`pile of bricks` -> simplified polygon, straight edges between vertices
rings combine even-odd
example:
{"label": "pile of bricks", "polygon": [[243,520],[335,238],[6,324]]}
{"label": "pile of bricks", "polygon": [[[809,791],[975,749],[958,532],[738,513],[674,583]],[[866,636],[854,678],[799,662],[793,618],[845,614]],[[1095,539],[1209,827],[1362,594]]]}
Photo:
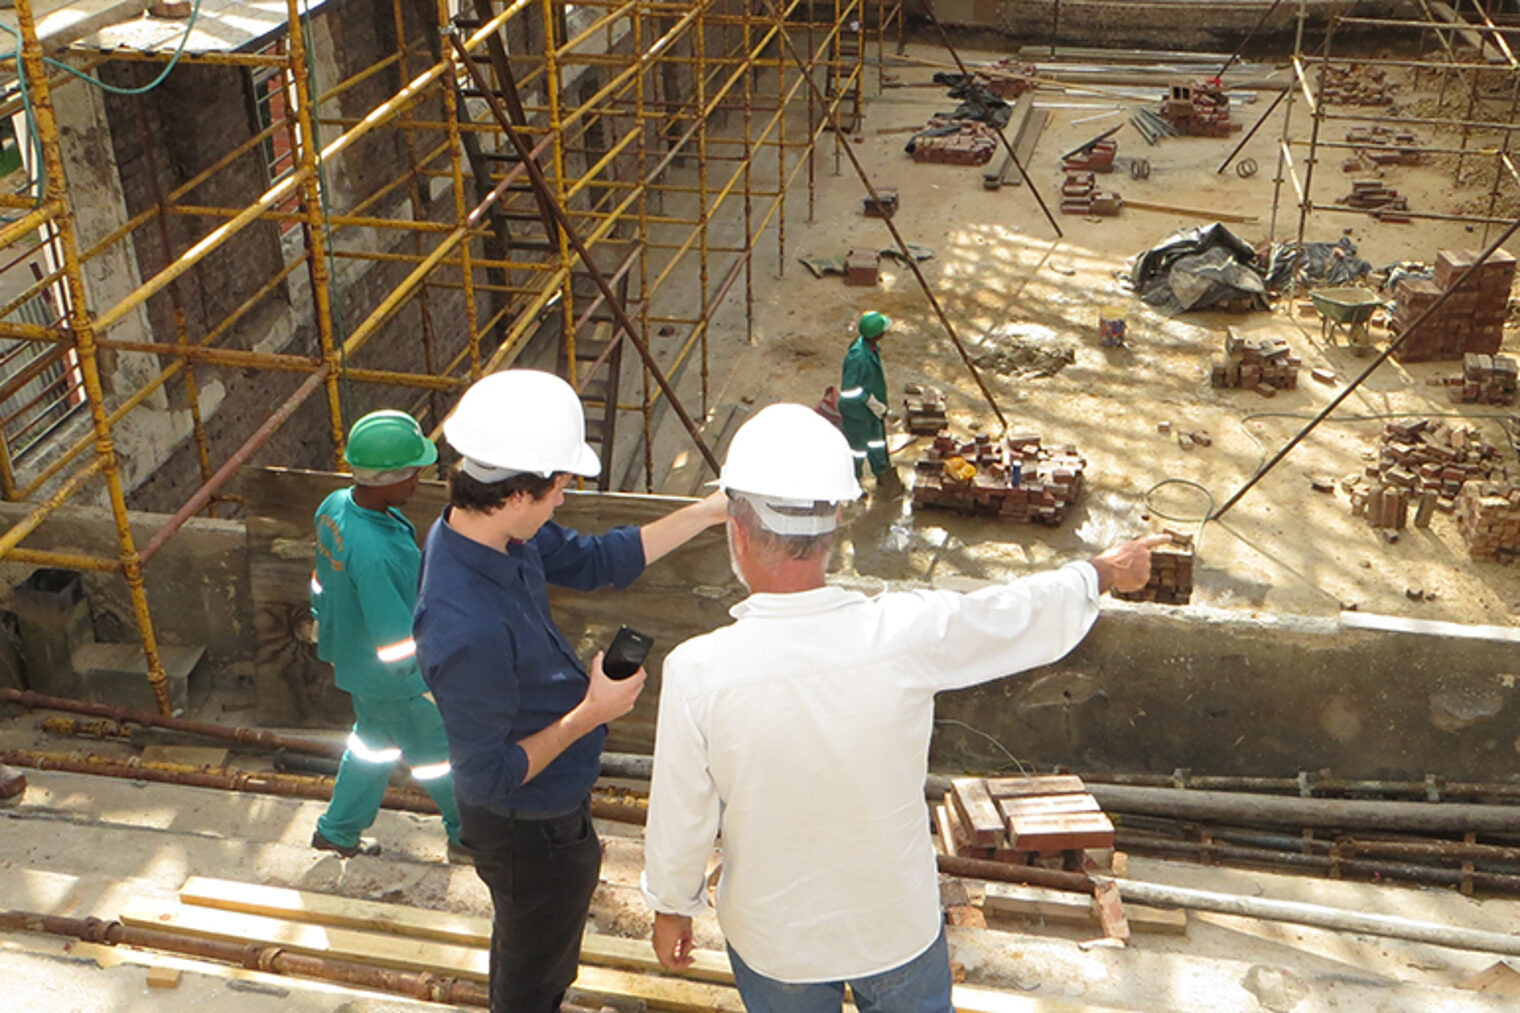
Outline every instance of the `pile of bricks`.
{"label": "pile of bricks", "polygon": [[1068,172],[1062,188],[1062,199],[1061,210],[1063,214],[1118,216],[1122,207],[1122,199],[1116,191],[1098,191],[1093,171]]}
{"label": "pile of bricks", "polygon": [[[1502,249],[1495,252],[1415,333],[1398,345],[1393,354],[1402,362],[1461,358],[1468,353],[1494,355],[1501,346],[1515,270],[1515,257]],[[1395,285],[1396,307],[1389,324],[1391,334],[1398,337],[1476,261],[1478,254],[1469,250],[1441,250],[1437,256],[1434,278],[1404,277]]]}
{"label": "pile of bricks", "polygon": [[1509,406],[1515,404],[1517,389],[1517,373],[1520,369],[1520,364],[1512,357],[1500,354],[1467,353],[1463,357],[1463,371],[1460,376],[1430,379],[1429,384],[1450,386],[1449,397],[1453,403],[1478,403]]}
{"label": "pile of bricks", "polygon": [[910,382],[905,387],[905,424],[908,432],[915,435],[936,435],[948,425],[944,394],[936,388]]}
{"label": "pile of bricks", "polygon": [[1385,427],[1377,462],[1366,467],[1365,474],[1371,485],[1363,486],[1359,479],[1349,488],[1353,515],[1364,517],[1371,526],[1397,531],[1409,524],[1408,509],[1415,506],[1414,527],[1427,527],[1433,512],[1452,513],[1468,484],[1484,484],[1499,467],[1499,450],[1481,437],[1473,426],[1448,424],[1444,421],[1423,418],[1391,420]]}
{"label": "pile of bricks", "polygon": [[995,96],[1006,100],[1016,98],[1037,86],[1037,69],[1034,64],[1020,63],[1011,57],[1006,57],[987,65],[980,73],[984,78],[980,83]]}
{"label": "pile of bricks", "polygon": [[1483,482],[1472,482],[1465,487],[1457,501],[1456,512],[1458,527],[1472,559],[1510,562],[1520,555],[1520,476],[1515,469],[1499,469]]}
{"label": "pile of bricks", "polygon": [[913,500],[915,506],[944,508],[972,514],[991,515],[1008,522],[1059,525],[1081,492],[1085,461],[1071,444],[1056,448],[1043,447],[1038,434],[1012,434],[996,445],[984,434],[968,442],[959,442],[947,432],[941,432],[916,464]]}
{"label": "pile of bricks", "polygon": [[1083,850],[1113,848],[1115,836],[1113,825],[1079,777],[1070,774],[989,778],[954,778],[942,804],[933,807],[942,850],[954,857],[976,858],[1020,865],[1058,859],[1074,868],[1081,868]]}
{"label": "pile of bricks", "polygon": [[1182,135],[1216,137],[1227,137],[1233,132],[1241,129],[1241,124],[1230,121],[1229,100],[1217,80],[1205,79],[1188,84],[1172,84],[1169,96],[1161,103],[1160,116]]}
{"label": "pile of bricks", "polygon": [[1355,156],[1346,160],[1342,165],[1345,172],[1359,171],[1369,164],[1375,167],[1384,167],[1394,165],[1418,165],[1422,161],[1419,139],[1412,132],[1398,131],[1386,126],[1375,125],[1370,127],[1356,128],[1348,131],[1344,139],[1349,143],[1369,146],[1358,150]]}
{"label": "pile of bricks", "polygon": [[1063,160],[1062,169],[1069,174],[1079,172],[1096,173],[1109,173],[1113,171],[1115,158],[1117,154],[1118,142],[1109,138],[1097,142],[1084,151]]}
{"label": "pile of bricks", "polygon": [[1194,543],[1192,536],[1169,530],[1164,533],[1171,537],[1173,543],[1152,548],[1150,554],[1151,575],[1145,587],[1132,592],[1112,591],[1114,597],[1135,601],[1146,601],[1171,604],[1187,604],[1190,600],[1193,587]]}
{"label": "pile of bricks", "polygon": [[1278,390],[1291,390],[1296,388],[1301,359],[1291,354],[1288,344],[1284,340],[1272,337],[1245,338],[1232,327],[1227,330],[1225,342],[1226,360],[1212,364],[1210,376],[1211,386],[1215,388],[1250,388],[1267,397],[1274,396]]}
{"label": "pile of bricks", "polygon": [[1394,84],[1387,79],[1385,70],[1364,65],[1350,64],[1346,65],[1328,65],[1324,67],[1318,99],[1323,104],[1354,106],[1383,106],[1392,104]]}
{"label": "pile of bricks", "polygon": [[1352,191],[1337,202],[1356,209],[1368,210],[1373,217],[1385,222],[1407,223],[1409,219],[1405,213],[1409,210],[1407,197],[1386,186],[1379,179],[1358,179],[1352,181]]}
{"label": "pile of bricks", "polygon": [[916,162],[939,163],[961,165],[980,165],[990,161],[998,145],[995,132],[988,125],[976,121],[931,119],[927,127],[932,129],[954,125],[958,127],[956,132],[914,138],[913,157]]}

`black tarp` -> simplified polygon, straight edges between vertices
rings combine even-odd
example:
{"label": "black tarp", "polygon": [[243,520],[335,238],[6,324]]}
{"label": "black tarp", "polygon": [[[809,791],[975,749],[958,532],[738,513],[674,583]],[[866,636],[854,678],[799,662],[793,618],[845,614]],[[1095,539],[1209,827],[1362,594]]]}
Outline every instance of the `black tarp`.
{"label": "black tarp", "polygon": [[1266,308],[1266,284],[1254,265],[1255,253],[1252,247],[1218,222],[1209,225],[1180,231],[1137,256],[1130,277],[1133,290],[1144,301],[1169,314],[1205,308],[1248,296],[1258,308]]}
{"label": "black tarp", "polygon": [[1356,245],[1346,236],[1334,243],[1308,243],[1286,242],[1274,244],[1271,250],[1266,278],[1268,288],[1273,291],[1280,291],[1296,281],[1308,287],[1329,287],[1349,285],[1359,280],[1371,270],[1371,264],[1358,257]]}

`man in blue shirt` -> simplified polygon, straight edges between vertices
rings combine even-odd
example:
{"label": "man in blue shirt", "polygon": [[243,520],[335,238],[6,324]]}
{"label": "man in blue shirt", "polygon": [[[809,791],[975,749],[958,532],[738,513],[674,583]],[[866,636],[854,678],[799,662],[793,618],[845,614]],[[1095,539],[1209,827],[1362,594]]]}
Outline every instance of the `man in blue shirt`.
{"label": "man in blue shirt", "polygon": [[589,802],[608,722],[632,710],[646,677],[642,669],[627,680],[613,681],[602,672],[600,652],[585,667],[550,615],[547,584],[585,590],[628,586],[650,563],[726,517],[726,500],[721,491],[640,528],[620,527],[599,536],[581,535],[551,520],[573,476],[596,476],[601,462],[585,442],[582,406],[572,387],[551,373],[510,369],[472,384],[444,426],[445,437],[463,458],[450,477],[450,505],[428,533],[414,628],[421,669],[444,717],[465,845],[474,856],[477,872],[492,892],[494,915],[490,967],[491,1009],[497,1013],[550,1013],[577,974],[581,936],[600,868],[600,845],[590,819]]}
{"label": "man in blue shirt", "polygon": [[438,804],[450,845],[450,857],[455,859],[459,827],[443,726],[419,672],[411,630],[420,563],[415,528],[399,510],[416,489],[420,468],[436,462],[437,449],[410,415],[397,411],[378,411],[357,420],[350,432],[344,455],[353,470],[354,486],[330,493],[315,513],[316,557],[311,579],[311,603],[318,630],[317,655],[334,666],[337,687],[350,695],[356,718],[340,766],[329,807],[317,823],[311,846],[346,857],[379,853],[379,844],[359,835],[375,820],[396,763],[404,757],[414,777]]}

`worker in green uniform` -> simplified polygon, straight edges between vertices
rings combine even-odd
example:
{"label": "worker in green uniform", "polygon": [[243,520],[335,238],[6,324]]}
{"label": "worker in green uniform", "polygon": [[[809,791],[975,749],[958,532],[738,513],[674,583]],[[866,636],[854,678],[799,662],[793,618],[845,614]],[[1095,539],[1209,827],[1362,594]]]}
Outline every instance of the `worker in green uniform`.
{"label": "worker in green uniform", "polygon": [[318,621],[318,657],[333,664],[337,687],[350,694],[356,720],[342,759],[329,807],[317,823],[311,846],[347,856],[379,853],[379,844],[359,835],[375,820],[395,764],[404,757],[413,776],[437,803],[448,834],[450,859],[464,859],[458,848],[459,821],[443,724],[418,668],[411,624],[419,581],[420,556],[414,527],[399,510],[415,490],[421,468],[437,461],[437,448],[411,416],[399,411],[377,411],[357,420],[350,432],[344,457],[353,469],[354,486],[330,493],[316,512],[316,564],[311,583],[312,610]]}
{"label": "worker in green uniform", "polygon": [[880,338],[892,325],[892,320],[880,312],[870,311],[862,315],[857,325],[858,336],[850,346],[844,359],[838,402],[843,431],[851,448],[857,478],[862,475],[862,465],[867,462],[878,481],[896,479],[896,473],[889,467],[885,434],[885,418],[888,412],[886,387],[879,349]]}

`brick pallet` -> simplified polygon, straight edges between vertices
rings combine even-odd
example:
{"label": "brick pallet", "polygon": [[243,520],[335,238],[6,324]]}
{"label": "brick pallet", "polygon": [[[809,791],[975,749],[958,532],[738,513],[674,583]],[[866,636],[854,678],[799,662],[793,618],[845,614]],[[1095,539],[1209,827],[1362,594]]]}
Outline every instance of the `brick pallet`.
{"label": "brick pallet", "polygon": [[[1496,252],[1413,334],[1395,349],[1394,356],[1401,361],[1460,359],[1467,353],[1494,355],[1501,346],[1515,272],[1515,257],[1503,249]],[[1450,289],[1462,272],[1476,263],[1477,252],[1465,250],[1439,250],[1433,278],[1404,277],[1395,287],[1396,307],[1389,324],[1390,333],[1397,336],[1405,332],[1419,315]]]}
{"label": "brick pallet", "polygon": [[936,388],[909,382],[905,387],[905,425],[908,432],[915,435],[936,435],[948,425],[944,393]]}
{"label": "brick pallet", "polygon": [[1081,869],[1084,850],[1114,847],[1114,826],[1080,779],[1073,775],[1048,775],[1031,777],[955,778],[942,804],[934,807],[935,824],[940,833],[940,845],[947,855],[1023,865],[1059,858],[1064,865]]}
{"label": "brick pallet", "polygon": [[1331,105],[1370,106],[1384,106],[1393,103],[1393,92],[1395,85],[1387,79],[1385,70],[1361,65],[1327,65],[1323,68],[1319,94],[1320,103]]}
{"label": "brick pallet", "polygon": [[1281,339],[1269,337],[1250,339],[1243,337],[1232,327],[1227,330],[1225,341],[1226,360],[1212,364],[1210,375],[1211,386],[1215,388],[1254,388],[1265,396],[1272,396],[1276,391],[1296,389],[1298,373],[1302,363],[1299,357],[1292,355],[1288,344]]}
{"label": "brick pallet", "polygon": [[944,508],[977,515],[992,515],[1009,522],[1060,525],[1081,491],[1085,461],[1073,446],[1043,447],[1037,434],[1012,434],[996,445],[986,434],[962,443],[943,430],[916,464],[913,497],[914,506]]}
{"label": "brick pallet", "polygon": [[1151,573],[1149,581],[1144,588],[1131,592],[1111,591],[1114,597],[1132,601],[1145,601],[1169,604],[1188,604],[1193,587],[1194,541],[1192,536],[1173,531],[1166,531],[1173,543],[1153,548],[1150,553]]}
{"label": "brick pallet", "polygon": [[1512,468],[1498,470],[1485,481],[1468,483],[1457,500],[1455,511],[1458,527],[1472,559],[1510,562],[1520,555],[1520,469]]}
{"label": "brick pallet", "polygon": [[1487,482],[1499,467],[1499,450],[1481,437],[1473,426],[1451,425],[1439,419],[1392,420],[1385,427],[1377,462],[1368,466],[1364,474],[1349,484],[1353,515],[1364,517],[1372,527],[1396,531],[1410,524],[1409,509],[1415,508],[1413,523],[1415,527],[1427,527],[1434,512],[1455,513],[1458,500],[1469,484]]}

